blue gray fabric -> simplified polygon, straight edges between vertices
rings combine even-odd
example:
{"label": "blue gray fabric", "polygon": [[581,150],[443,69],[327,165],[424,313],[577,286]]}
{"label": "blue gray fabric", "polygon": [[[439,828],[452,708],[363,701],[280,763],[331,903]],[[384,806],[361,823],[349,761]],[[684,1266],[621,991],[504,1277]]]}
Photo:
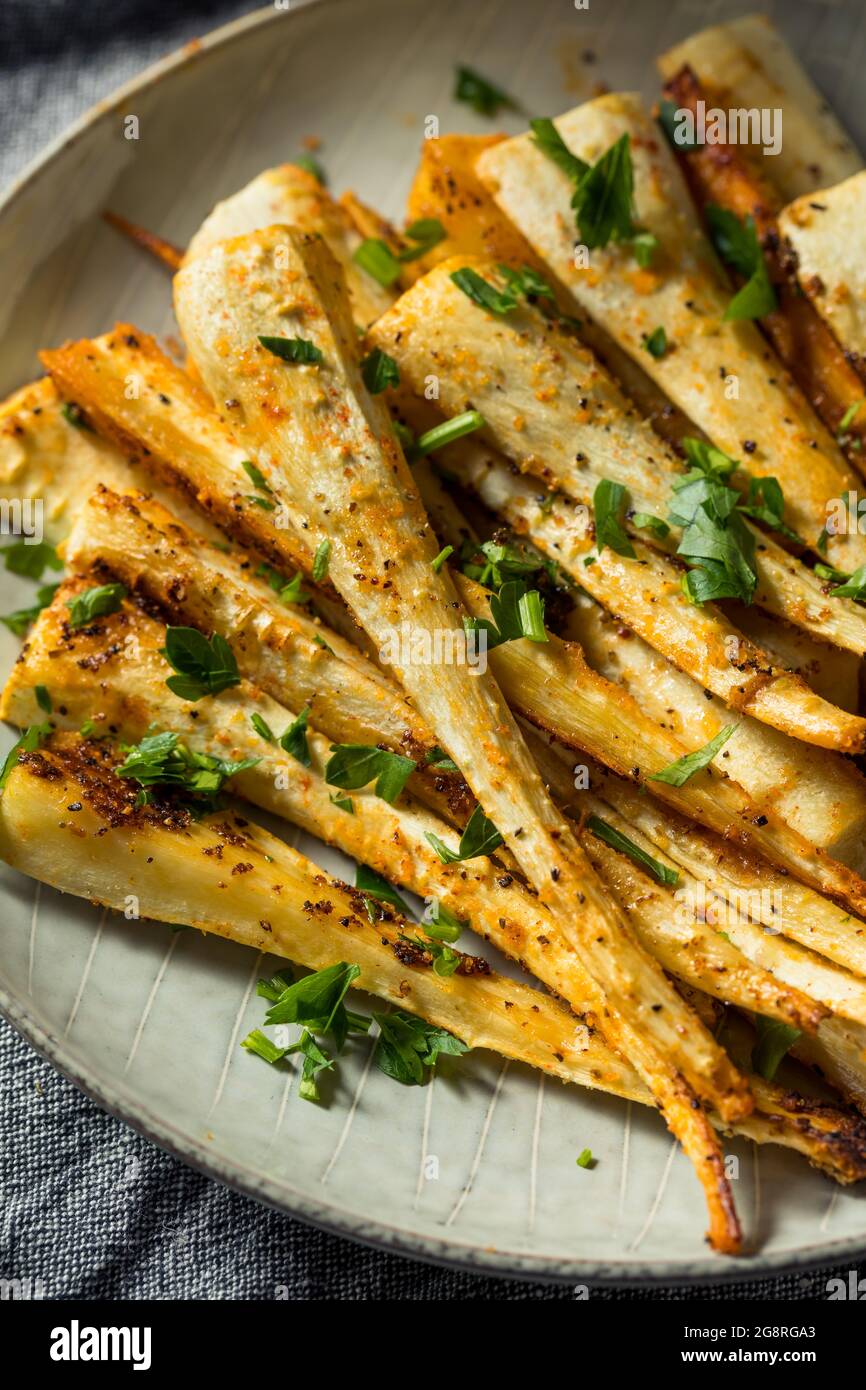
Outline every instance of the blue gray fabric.
{"label": "blue gray fabric", "polygon": [[[189,1169],[103,1112],[59,1075],[0,1018],[0,1279],[32,1280],[47,1298],[120,1299],[293,1300],[572,1300],[573,1288],[485,1277],[428,1266],[360,1246],[316,1230],[243,1197]],[[194,36],[256,6],[222,0],[188,0],[160,11],[150,0],[4,0],[0,8],[0,185],[4,185],[45,145],[85,109],[149,63]],[[829,1276],[849,1271],[825,1270],[739,1284],[702,1287],[700,1298],[775,1299],[824,1298]],[[592,1299],[682,1299],[691,1297],[688,1289],[654,1287],[637,1290],[591,1288]]]}

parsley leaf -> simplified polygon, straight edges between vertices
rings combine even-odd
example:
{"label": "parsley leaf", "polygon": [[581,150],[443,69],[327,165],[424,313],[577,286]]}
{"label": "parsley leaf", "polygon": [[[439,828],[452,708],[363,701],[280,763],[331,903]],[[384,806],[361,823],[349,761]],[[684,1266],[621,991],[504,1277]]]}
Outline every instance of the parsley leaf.
{"label": "parsley leaf", "polygon": [[404,263],[413,261],[425,255],[435,246],[445,239],[446,232],[441,222],[435,218],[426,218],[417,220],[405,227],[404,236],[417,244],[412,247],[406,248],[400,251],[397,258],[399,262]]}
{"label": "parsley leaf", "polygon": [[622,484],[603,478],[596,486],[593,496],[593,505],[597,546],[600,550],[607,546],[617,554],[630,558],[635,558],[635,551],[621,523],[620,519],[626,500],[626,490]]}
{"label": "parsley leaf", "polygon": [[32,752],[39,748],[42,742],[52,734],[54,728],[50,723],[46,722],[36,725],[32,725],[28,727],[19,739],[15,742],[7,755],[0,772],[0,791],[6,786],[12,771],[18,762],[19,756],[22,752]]}
{"label": "parsley leaf", "polygon": [[361,864],[356,867],[355,887],[364,893],[395,906],[404,916],[410,916],[409,907],[399,894],[386,879],[366,865]]}
{"label": "parsley leaf", "polygon": [[344,790],[358,790],[375,780],[375,794],[391,804],[399,797],[416,765],[413,760],[392,752],[365,745],[339,744],[331,746],[331,756],[325,768],[325,781]]}
{"label": "parsley leaf", "polygon": [[28,608],[16,610],[6,615],[0,616],[0,621],[17,636],[23,636],[31,624],[36,620],[43,609],[51,603],[59,585],[55,584],[42,586],[37,590],[36,603]]}
{"label": "parsley leaf", "polygon": [[705,212],[712,240],[721,258],[747,281],[733,297],[724,316],[727,320],[756,319],[771,313],[777,308],[777,298],[769,276],[753,218],[750,214],[742,221],[730,210],[708,203]]}
{"label": "parsley leaf", "polygon": [[701,748],[683,756],[656,773],[650,774],[648,780],[659,781],[675,787],[681,787],[697,772],[707,767],[735,731],[736,725],[727,725],[717,735]]}
{"label": "parsley leaf", "polygon": [[323,539],[316,549],[312,569],[312,577],[315,582],[320,583],[327,577],[331,551],[331,543],[329,539]]}
{"label": "parsley leaf", "polygon": [[182,699],[193,702],[240,683],[240,677],[235,658],[225,638],[216,632],[209,640],[195,628],[169,626],[166,631],[166,645],[160,652],[178,674],[167,678],[166,685]]}
{"label": "parsley leaf", "polygon": [[745,514],[761,522],[777,533],[798,544],[803,544],[801,538],[783,521],[784,499],[781,486],[775,477],[767,476],[758,478],[750,476],[747,500],[740,503],[740,510]]}
{"label": "parsley leaf", "polygon": [[391,1013],[373,1013],[380,1030],[374,1056],[377,1067],[388,1076],[404,1085],[421,1085],[435,1066],[440,1055],[461,1055],[470,1050],[464,1043],[446,1031],[402,1011]]}
{"label": "parsley leaf", "polygon": [[83,591],[67,601],[66,606],[70,613],[69,626],[74,630],[84,627],[98,617],[109,615],[119,610],[127,593],[125,586],[119,583],[111,583]]}
{"label": "parsley leaf", "polygon": [[543,622],[544,601],[538,590],[527,592],[524,583],[515,580],[506,582],[496,594],[491,595],[489,602],[493,620],[464,616],[463,625],[466,632],[485,633],[486,650],[490,651],[506,642],[524,637],[537,642],[546,642],[548,638]]}
{"label": "parsley leaf", "polygon": [[634,512],[630,518],[635,528],[643,530],[648,530],[659,539],[663,539],[670,533],[670,528],[666,522],[653,514],[641,512]]}
{"label": "parsley leaf", "polygon": [[518,300],[511,287],[501,290],[486,280],[476,271],[470,267],[462,267],[450,274],[450,279],[476,304],[493,314],[504,315],[517,307]]}
{"label": "parsley leaf", "polygon": [[379,394],[390,386],[397,386],[400,382],[400,375],[398,366],[394,359],[378,348],[374,348],[361,362],[361,371],[364,382],[371,394]]}
{"label": "parsley leaf", "polygon": [[[842,583],[830,590],[834,596],[851,598],[855,600],[866,601],[866,565],[859,567],[853,574],[844,578]],[[816,573],[825,567],[815,565]]]}
{"label": "parsley leaf", "polygon": [[182,799],[192,798],[202,810],[211,807],[227,779],[258,764],[259,759],[251,758],[235,763],[190,750],[173,731],[165,731],[145,736],[137,745],[124,746],[125,761],[115,768],[116,775],[134,780],[144,790],[159,786],[178,789],[183,794]]}
{"label": "parsley leaf", "polygon": [[452,850],[436,835],[431,832],[425,832],[425,837],[443,864],[450,864],[477,857],[485,857],[491,854],[504,842],[502,836],[492,821],[488,819],[479,804],[474,810],[461,836],[457,852]]}
{"label": "parsley leaf", "polygon": [[641,847],[596,815],[591,815],[587,818],[586,826],[595,836],[615,849],[625,854],[641,867],[648,871],[657,881],[665,885],[676,886],[679,881],[679,872],[671,869],[645,852]]}
{"label": "parsley leaf", "polygon": [[240,464],[253,484],[255,488],[268,493],[272,491],[267,481],[261,471],[256,464],[249,460],[245,460]]}
{"label": "parsley leaf", "polygon": [[777,1020],[755,1014],[754,1021],[757,1032],[757,1041],[752,1051],[751,1062],[752,1070],[767,1081],[773,1081],[779,1066],[785,1055],[801,1036],[801,1031]]}
{"label": "parsley leaf", "polygon": [[307,742],[308,721],[310,713],[310,707],[306,706],[282,735],[279,741],[282,748],[306,767],[311,766],[311,757]]}
{"label": "parsley leaf", "polygon": [[544,117],[535,119],[530,122],[533,143],[575,183],[589,170],[590,166],[577,156],[572,153],[561,136],[552,119]]}
{"label": "parsley leaf", "polygon": [[291,338],[276,336],[259,336],[258,341],[266,350],[283,361],[302,364],[320,364],[324,359],[322,351],[311,341],[298,337]]}
{"label": "parsley leaf", "polygon": [[46,568],[57,571],[63,570],[63,563],[54,548],[45,542],[30,544],[23,540],[19,540],[4,548],[3,553],[6,570],[12,573],[38,580]]}
{"label": "parsley leaf", "polygon": [[665,326],[658,326],[648,335],[643,335],[643,345],[645,349],[652,357],[659,359],[664,355],[668,347]]}
{"label": "parsley leaf", "polygon": [[276,737],[270,727],[264,719],[258,712],[254,712],[250,717],[251,723],[256,732],[266,741],[272,743],[276,742]]}
{"label": "parsley leaf", "polygon": [[479,114],[489,117],[496,115],[501,108],[519,110],[517,103],[503,91],[470,67],[460,64],[456,70],[453,96],[455,100],[469,105]]}
{"label": "parsley leaf", "polygon": [[519,268],[511,267],[505,264],[498,264],[497,269],[505,280],[508,290],[529,299],[538,298],[554,300],[555,296],[552,288],[544,278],[530,266],[524,265]]}

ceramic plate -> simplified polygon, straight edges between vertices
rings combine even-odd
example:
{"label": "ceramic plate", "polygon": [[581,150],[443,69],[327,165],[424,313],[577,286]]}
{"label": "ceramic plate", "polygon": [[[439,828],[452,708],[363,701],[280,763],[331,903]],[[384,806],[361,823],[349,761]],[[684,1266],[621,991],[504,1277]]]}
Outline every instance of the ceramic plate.
{"label": "ceramic plate", "polygon": [[[866,1248],[866,1202],[855,1192],[841,1191],[783,1152],[732,1143],[740,1210],[755,1254],[732,1263],[711,1256],[703,1242],[706,1212],[691,1169],[654,1114],[600,1095],[590,1096],[479,1052],[426,1088],[402,1089],[371,1067],[366,1045],[348,1052],[327,1106],[300,1101],[294,1081],[239,1050],[239,1041],[263,1016],[253,986],[269,963],[225,942],[102,914],[4,870],[0,884],[0,1003],[8,1017],[60,1068],[104,1105],[189,1162],[257,1197],[348,1235],[412,1254],[489,1270],[568,1279],[712,1278],[850,1257]],[[300,150],[303,136],[317,134],[334,189],[350,186],[386,213],[400,217],[426,115],[438,115],[442,129],[486,129],[479,117],[449,99],[455,62],[474,64],[537,113],[556,113],[593,94],[599,81],[656,95],[652,55],[722,13],[718,4],[592,2],[587,11],[566,0],[483,0],[471,6],[454,0],[293,0],[235,23],[162,63],[87,116],[24,175],[0,209],[0,387],[4,395],[37,374],[36,349],[102,330],[123,318],[165,337],[174,330],[167,277],[98,219],[108,206],[183,245],[214,202]],[[866,32],[858,6],[824,3],[785,4],[782,27],[866,149],[866,116],[858,76],[866,59]],[[3,573],[2,611],[21,606],[33,589]],[[338,872],[340,858],[302,839],[300,848]],[[0,646],[4,671],[14,660],[18,644],[3,629]],[[588,1145],[599,1160],[591,1172],[576,1167],[575,1156]],[[139,140],[123,138],[128,115],[138,116]]]}

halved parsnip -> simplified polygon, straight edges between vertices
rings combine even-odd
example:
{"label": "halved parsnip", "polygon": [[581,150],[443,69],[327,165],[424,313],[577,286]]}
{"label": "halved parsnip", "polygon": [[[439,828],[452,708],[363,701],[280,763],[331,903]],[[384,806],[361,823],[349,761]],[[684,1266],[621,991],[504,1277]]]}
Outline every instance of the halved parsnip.
{"label": "halved parsnip", "polygon": [[[800,285],[844,349],[855,355],[862,367],[866,360],[866,272],[863,265],[862,239],[866,202],[866,172],[860,172],[838,184],[792,202],[778,215],[779,230],[795,252],[797,277]],[[856,395],[849,404],[856,404]]]}
{"label": "halved parsnip", "polygon": [[[435,140],[425,140],[407,203],[410,218],[436,218],[447,234],[418,264],[423,272],[455,254],[477,255],[516,267],[530,266],[550,280],[550,274],[524,237],[504,215],[475,171],[475,163],[483,152],[506,139],[501,135],[468,135],[444,133]],[[677,441],[691,431],[686,421],[640,367],[595,323],[583,314],[579,334],[625,388],[628,394],[666,439]],[[568,312],[569,293],[554,281],[551,286],[564,311]]]}
{"label": "halved parsnip", "polygon": [[711,105],[725,109],[752,108],[773,122],[769,135],[782,137],[771,155],[763,157],[763,141],[747,146],[786,199],[810,193],[823,184],[845,178],[862,166],[862,159],[831,108],[769,17],[754,13],[716,25],[688,37],[659,56],[655,64],[666,82],[686,64],[711,91]]}
{"label": "halved parsnip", "polygon": [[186,264],[221,241],[276,224],[296,225],[322,236],[343,270],[354,314],[360,326],[364,327],[380,315],[394,299],[395,292],[383,286],[352,259],[362,240],[346,210],[328,192],[314,175],[296,165],[289,163],[262,172],[246,186],[214,207],[191,240],[184,259]]}
{"label": "halved parsnip", "polygon": [[[623,135],[630,135],[638,221],[660,242],[652,269],[639,269],[627,244],[593,250],[588,267],[574,257],[576,233],[569,178],[525,135],[497,145],[480,156],[477,169],[497,201],[580,305],[588,311],[716,445],[756,476],[775,475],[785,492],[787,522],[814,548],[824,533],[828,504],[856,482],[835,441],[811,410],[751,322],[724,319],[731,295],[700,226],[682,175],[663,135],[632,94],[609,94],[560,116],[556,127],[570,149],[592,162]],[[850,571],[866,561],[866,538],[851,532],[830,537],[826,548],[833,564]],[[645,351],[645,338],[662,325],[671,348],[658,358]]]}
{"label": "halved parsnip", "polygon": [[[866,872],[866,782],[852,761],[786,736],[744,714],[738,723],[736,737],[729,740],[714,758],[713,765],[739,783],[755,803],[770,808],[801,835],[863,876]],[[567,635],[579,642],[591,668],[627,689],[644,713],[688,748],[703,747],[731,721],[724,703],[668,661],[592,599],[578,595],[568,620]],[[828,675],[833,673],[836,649],[826,648],[831,655]],[[750,610],[749,621],[759,616]]]}
{"label": "halved parsnip", "polygon": [[[110,444],[91,429],[85,416],[79,422],[50,378],[43,378],[22,388],[0,405],[0,497],[13,501],[39,501],[42,506],[43,537],[54,545],[61,542],[97,480],[118,490],[144,486],[165,500],[169,498],[146,468],[125,460]],[[181,519],[213,537],[219,533],[175,491],[170,502]]]}
{"label": "halved parsnip", "polygon": [[[274,697],[297,707],[310,703],[317,724],[339,740],[354,727],[372,741],[407,752],[422,762],[434,741],[432,732],[377,669],[351,649],[285,605],[257,579],[245,576],[242,563],[213,552],[146,497],[119,497],[104,490],[93,494],[68,543],[68,554],[77,566],[107,571],[176,618],[219,631],[233,647],[240,670]],[[510,705],[573,747],[585,748],[624,776],[643,778],[683,756],[692,747],[672,737],[641,711],[638,701],[589,670],[579,649],[550,635],[546,645],[510,641],[488,653],[494,673]],[[763,801],[754,805],[723,771],[721,778],[704,773],[678,788],[651,779],[646,785],[665,802],[740,844],[750,844],[787,869],[866,904],[854,878],[816,853],[807,840],[780,822]],[[445,816],[465,804],[460,783],[435,773],[417,790]],[[486,591],[464,575],[453,579],[468,612],[478,619],[491,617]]]}
{"label": "halved parsnip", "polygon": [[[863,382],[853,363],[857,358],[844,352],[807,297],[822,283],[813,275],[810,289],[804,294],[791,275],[791,250],[782,243],[779,220],[783,201],[765,174],[758,172],[739,143],[723,142],[698,144],[677,153],[698,207],[704,209],[711,204],[729,211],[741,220],[752,218],[776,298],[775,308],[761,316],[761,326],[781,359],[828,428],[837,436],[844,420],[841,442],[851,462],[863,472],[862,448],[866,440],[866,421],[850,417],[850,407],[862,397]],[[666,84],[665,97],[679,110],[699,111],[701,104],[712,106],[691,70],[684,69]],[[807,213],[822,206],[818,195],[801,201]]]}
{"label": "halved parsnip", "polygon": [[539,496],[528,478],[513,474],[497,453],[477,447],[449,451],[447,467],[515,530],[526,535],[600,603],[648,643],[739,713],[746,713],[792,737],[839,751],[853,752],[862,747],[864,720],[823,701],[801,678],[777,666],[712,604],[697,606],[686,600],[673,562],[635,538],[633,558],[619,555],[608,547],[596,548],[588,508],[560,495]]}
{"label": "halved parsnip", "polygon": [[[666,520],[684,465],[641,416],[590,350],[531,305],[520,305],[503,316],[486,313],[451,278],[466,269],[500,289],[504,281],[494,262],[462,255],[450,258],[418,281],[370,330],[370,339],[399,363],[402,386],[423,397],[434,380],[442,413],[451,416],[473,407],[484,415],[486,440],[527,473],[538,477],[548,487],[559,487],[581,504],[590,504],[597,485],[606,478],[628,489],[628,508]],[[756,546],[756,605],[860,656],[866,653],[866,611],[851,600],[828,598],[826,583],[758,527],[750,527]],[[642,532],[651,546],[674,552],[682,532],[676,527],[661,537]]]}
{"label": "halved parsnip", "polygon": [[[39,711],[36,688],[50,679],[58,725],[74,729],[87,718],[125,742],[138,740],[151,725],[165,725],[196,751],[233,759],[259,758],[257,766],[237,775],[237,792],[369,864],[378,872],[425,897],[434,896],[530,968],[563,998],[568,995],[572,954],[550,930],[550,918],[513,874],[492,860],[444,866],[426,836],[435,835],[447,843],[457,837],[447,824],[404,795],[393,807],[371,792],[352,794],[352,810],[336,805],[324,775],[331,743],[311,724],[306,739],[311,765],[303,767],[253,728],[252,715],[257,713],[276,736],[292,723],[295,713],[246,682],[193,709],[165,688],[160,670],[165,629],[129,607],[81,637],[64,630],[65,598],[85,581],[73,580],[40,619],[3,695],[3,712],[21,726],[34,721]],[[695,913],[679,911],[671,895],[660,891],[632,864],[586,834],[586,850],[619,901],[625,901],[633,927],[664,965],[696,988],[814,1032],[826,1011],[822,1005],[750,961]],[[78,663],[94,664],[107,649],[119,659],[109,657],[111,680],[96,698],[91,683],[81,681]]]}
{"label": "halved parsnip", "polygon": [[[473,1047],[487,1047],[567,1081],[651,1105],[653,1099],[632,1068],[607,1048],[598,1033],[551,996],[483,969],[460,970],[446,979],[435,973],[421,951],[411,960],[397,950],[400,930],[412,929],[388,908],[382,921],[371,924],[360,894],[325,875],[280,840],[230,812],[188,823],[168,823],[153,808],[133,808],[130,788],[111,775],[116,755],[106,746],[57,735],[35,754],[26,754],[13,769],[0,803],[0,854],[9,864],[59,889],[120,910],[133,890],[144,918],[184,923],[316,969],[347,959],[361,966],[359,986],[448,1030]],[[759,1142],[775,1142],[796,1150],[841,1183],[853,1182],[866,1175],[866,1143],[861,1122],[831,1104],[812,1102],[756,1078],[757,1110],[733,1130]],[[308,910],[324,893],[333,910],[327,913]],[[74,800],[84,802],[72,821],[66,808]],[[243,864],[242,875],[230,871]]]}

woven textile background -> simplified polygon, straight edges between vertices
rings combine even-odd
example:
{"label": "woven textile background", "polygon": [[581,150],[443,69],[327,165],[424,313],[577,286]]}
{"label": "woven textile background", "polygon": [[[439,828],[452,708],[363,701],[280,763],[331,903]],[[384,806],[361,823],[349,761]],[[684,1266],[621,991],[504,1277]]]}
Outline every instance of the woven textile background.
{"label": "woven textile background", "polygon": [[[98,1108],[49,1067],[0,1018],[0,1278],[39,1279],[46,1298],[265,1299],[440,1299],[571,1300],[571,1288],[480,1277],[419,1264],[322,1233],[255,1203],[186,1168]],[[251,9],[256,4],[193,0],[161,7],[148,0],[4,0],[0,7],[0,187],[86,108],[153,61],[190,38]],[[824,1298],[828,1277],[843,1271],[827,1270],[739,1284],[701,1287],[698,1298]],[[591,1288],[592,1299],[680,1299],[692,1296],[686,1289],[653,1287],[642,1290]]]}

